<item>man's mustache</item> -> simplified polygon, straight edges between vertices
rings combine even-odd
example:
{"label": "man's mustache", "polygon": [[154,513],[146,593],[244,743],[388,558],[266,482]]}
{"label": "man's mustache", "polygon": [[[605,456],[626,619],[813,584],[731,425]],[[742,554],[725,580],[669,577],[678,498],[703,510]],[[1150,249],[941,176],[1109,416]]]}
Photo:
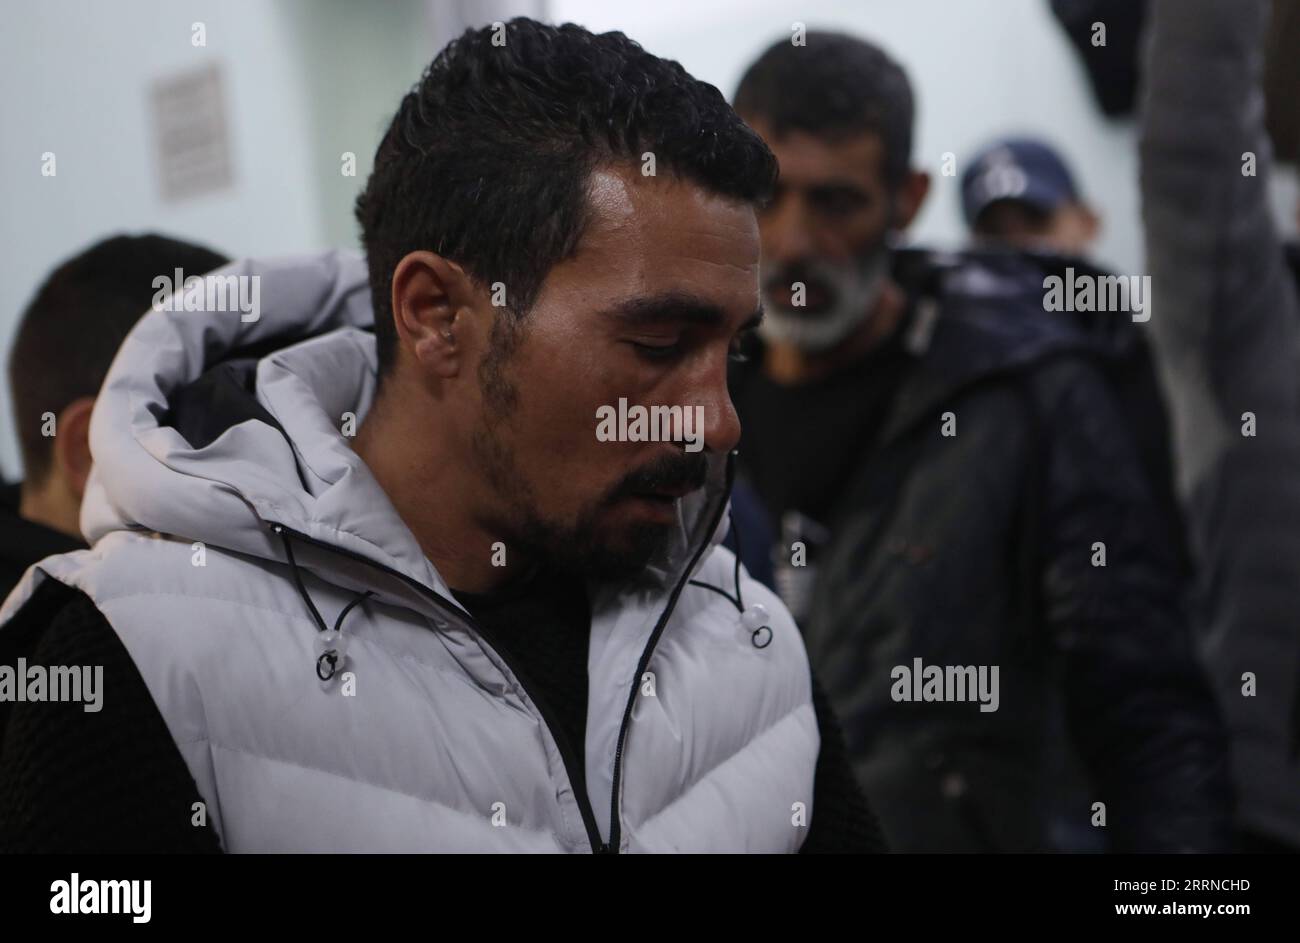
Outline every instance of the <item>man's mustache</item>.
{"label": "man's mustache", "polygon": [[784,291],[792,291],[795,283],[802,283],[805,287],[806,291],[829,302],[836,297],[836,287],[830,279],[801,265],[781,267],[763,281],[764,291],[770,295],[778,295]]}
{"label": "man's mustache", "polygon": [[630,496],[660,491],[695,490],[703,486],[707,478],[708,463],[704,452],[680,452],[665,454],[630,473],[613,489],[607,500],[611,502]]}

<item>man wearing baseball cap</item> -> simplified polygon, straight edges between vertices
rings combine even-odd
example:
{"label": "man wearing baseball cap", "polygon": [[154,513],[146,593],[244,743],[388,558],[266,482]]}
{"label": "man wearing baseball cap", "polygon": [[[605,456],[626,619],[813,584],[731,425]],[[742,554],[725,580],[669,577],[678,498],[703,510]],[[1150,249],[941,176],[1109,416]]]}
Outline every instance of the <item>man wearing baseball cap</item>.
{"label": "man wearing baseball cap", "polygon": [[1099,218],[1082,199],[1067,166],[1055,150],[1040,140],[1021,137],[998,140],[987,146],[967,168],[962,177],[963,214],[977,241],[1074,256],[1086,256],[1099,231]]}

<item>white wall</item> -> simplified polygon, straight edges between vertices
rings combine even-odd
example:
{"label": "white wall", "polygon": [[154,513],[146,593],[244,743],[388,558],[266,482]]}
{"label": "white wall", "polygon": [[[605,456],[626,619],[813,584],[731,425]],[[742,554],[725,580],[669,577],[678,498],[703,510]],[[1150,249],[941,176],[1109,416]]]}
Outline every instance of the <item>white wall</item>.
{"label": "white wall", "polygon": [[[359,4],[343,0],[119,0],[44,0],[5,5],[0,39],[0,243],[0,352],[6,360],[15,322],[39,283],[55,264],[110,233],[154,230],[200,242],[233,256],[286,253],[356,243],[350,205],[369,170],[379,135],[399,100],[440,45],[429,27],[429,12],[420,0]],[[213,62],[223,68],[234,172],[233,187],[182,202],[163,203],[158,193],[148,91],[154,79]],[[0,384],[0,468],[8,479],[20,473],[6,382]],[[357,177],[342,177],[340,155],[346,149],[358,154]],[[191,23],[206,24],[206,48],[191,45]],[[56,154],[57,176],[41,176],[41,154]]]}

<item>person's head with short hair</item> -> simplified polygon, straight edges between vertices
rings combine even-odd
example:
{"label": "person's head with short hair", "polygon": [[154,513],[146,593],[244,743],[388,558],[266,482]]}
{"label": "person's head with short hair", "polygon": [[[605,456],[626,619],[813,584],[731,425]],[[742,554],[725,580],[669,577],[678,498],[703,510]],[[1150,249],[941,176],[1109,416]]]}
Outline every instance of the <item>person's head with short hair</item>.
{"label": "person's head with short hair", "polygon": [[[443,545],[424,548],[464,591],[492,582],[473,561],[460,568],[447,557],[487,561],[487,542],[502,541],[513,554],[588,573],[618,575],[643,567],[677,525],[674,498],[703,484],[706,455],[730,452],[740,433],[725,381],[729,351],[758,308],[758,240],[754,206],[767,196],[776,174],[775,159],[714,87],[692,78],[679,64],[652,55],[623,35],[516,19],[501,26],[468,31],[445,48],[402,102],[377,151],[374,170],[356,205],[372,284],[380,389],[354,444],[418,536],[437,530]],[[633,405],[702,408],[702,451],[688,451],[684,442],[610,442],[597,439],[597,409]]]}
{"label": "person's head with short hair", "polygon": [[962,176],[962,212],[977,242],[1079,257],[1086,255],[1099,232],[1099,219],[1080,195],[1070,171],[1057,151],[1043,141],[1024,136],[998,140],[984,147],[968,165]]}
{"label": "person's head with short hair", "polygon": [[834,349],[865,327],[889,278],[888,235],[911,224],[928,190],[928,176],[911,168],[915,102],[905,71],[881,48],[863,39],[836,32],[807,31],[802,45],[785,38],[769,47],[744,73],[733,100],[737,111],[762,136],[780,160],[780,180],[773,200],[761,216],[764,291],[769,313],[764,332],[769,339],[816,355]]}
{"label": "person's head with short hair", "polygon": [[13,413],[24,469],[20,509],[22,516],[77,537],[79,506],[91,465],[88,432],[93,403],[118,348],[155,297],[154,280],[182,268],[187,275],[202,275],[228,262],[225,257],[201,246],[155,234],[119,235],[102,240],[60,264],[44,280],[22,314],[10,352],[8,370]]}

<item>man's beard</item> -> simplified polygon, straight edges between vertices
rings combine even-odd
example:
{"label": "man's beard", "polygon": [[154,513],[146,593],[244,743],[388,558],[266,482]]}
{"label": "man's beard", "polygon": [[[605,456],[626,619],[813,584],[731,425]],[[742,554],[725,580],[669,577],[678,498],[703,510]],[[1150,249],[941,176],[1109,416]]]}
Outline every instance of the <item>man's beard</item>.
{"label": "man's beard", "polygon": [[[834,265],[814,259],[775,268],[763,273],[766,314],[759,328],[760,335],[767,343],[789,343],[809,354],[824,353],[841,344],[869,317],[888,279],[891,256],[887,244],[883,240],[863,257],[848,265]],[[788,306],[776,300],[795,283],[802,283],[827,299],[815,309],[805,306]]]}
{"label": "man's beard", "polygon": [[704,485],[708,467],[705,453],[680,451],[663,455],[628,474],[570,522],[542,518],[534,487],[520,468],[513,448],[504,434],[508,419],[518,405],[518,392],[503,371],[518,339],[498,338],[495,326],[492,344],[479,369],[485,416],[473,435],[472,446],[477,463],[500,500],[500,511],[485,522],[492,532],[500,535],[511,553],[558,574],[588,578],[600,582],[625,580],[640,572],[665,549],[674,528],[646,521],[628,524],[617,534],[602,533],[600,522],[617,504],[636,494]]}

